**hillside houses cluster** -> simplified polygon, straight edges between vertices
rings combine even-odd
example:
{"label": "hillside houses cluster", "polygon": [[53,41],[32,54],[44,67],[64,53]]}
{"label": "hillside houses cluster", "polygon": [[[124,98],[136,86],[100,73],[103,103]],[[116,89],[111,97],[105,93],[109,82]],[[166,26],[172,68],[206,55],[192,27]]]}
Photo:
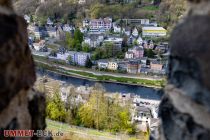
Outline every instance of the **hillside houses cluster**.
{"label": "hillside houses cluster", "polygon": [[[166,65],[160,61],[156,59],[152,59],[145,56],[145,49],[151,49],[156,52],[165,53],[168,51],[168,44],[163,43],[159,45],[155,45],[152,40],[145,40],[144,37],[151,37],[166,36],[166,30],[161,27],[157,27],[157,24],[153,23],[148,19],[122,19],[122,21],[142,26],[142,33],[139,32],[139,26],[135,26],[131,28],[131,26],[121,27],[117,21],[113,22],[112,18],[106,17],[108,18],[90,19],[84,19],[82,22],[82,26],[80,29],[84,34],[82,45],[87,44],[91,48],[103,47],[105,45],[110,43],[114,46],[113,49],[113,53],[121,52],[122,50],[123,43],[125,43],[125,36],[127,37],[126,42],[127,45],[131,46],[124,55],[124,59],[118,59],[110,58],[103,60],[92,61],[96,66],[99,70],[108,70],[134,74],[146,73],[150,73],[165,74]],[[60,61],[64,61],[69,64],[77,65],[81,66],[85,66],[87,61],[91,59],[92,53],[80,52],[72,51],[68,51],[62,46],[58,47],[56,52],[51,53],[51,48],[47,48],[48,38],[50,38],[55,41],[65,40],[66,32],[73,34],[75,30],[75,27],[69,24],[61,24],[53,23],[53,21],[48,18],[45,26],[40,27],[40,26],[34,24],[30,24],[30,17],[26,15],[24,17],[29,24],[28,28],[29,36],[29,45],[36,54],[36,55],[40,52],[48,52],[47,55],[48,58]]]}
{"label": "hillside houses cluster", "polygon": [[90,53],[79,52],[73,51],[66,51],[65,53],[59,52],[55,54],[57,55],[50,55],[49,58],[57,60],[61,60],[66,62],[67,63],[80,66],[85,66],[87,61],[90,59]]}

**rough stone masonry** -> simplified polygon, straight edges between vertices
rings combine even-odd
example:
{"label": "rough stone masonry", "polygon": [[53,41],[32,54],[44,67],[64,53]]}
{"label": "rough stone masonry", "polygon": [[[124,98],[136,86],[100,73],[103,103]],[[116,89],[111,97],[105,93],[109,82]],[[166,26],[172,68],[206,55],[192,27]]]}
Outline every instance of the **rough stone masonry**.
{"label": "rough stone masonry", "polygon": [[159,113],[162,121],[161,130],[161,140],[210,140],[210,0],[189,0],[190,6],[189,12],[182,23],[178,24],[172,33],[170,41],[171,53],[169,60],[169,65],[168,84],[165,88],[165,94],[161,104]]}
{"label": "rough stone masonry", "polygon": [[[3,130],[7,129],[12,130],[17,130],[21,129],[28,130],[45,130],[45,99],[43,95],[32,90],[33,85],[36,79],[34,64],[30,50],[28,46],[27,25],[24,19],[14,13],[10,0],[0,0],[0,63],[0,140],[4,139],[3,136]],[[35,137],[31,139],[39,139]]]}

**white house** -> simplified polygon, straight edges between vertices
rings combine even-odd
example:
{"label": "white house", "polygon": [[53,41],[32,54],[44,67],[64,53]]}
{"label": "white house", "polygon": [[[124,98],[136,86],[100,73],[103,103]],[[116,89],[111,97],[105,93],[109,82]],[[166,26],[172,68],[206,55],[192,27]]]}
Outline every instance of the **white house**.
{"label": "white house", "polygon": [[46,41],[42,40],[38,43],[33,43],[33,46],[36,51],[40,51],[41,49],[45,47],[45,42]]}
{"label": "white house", "polygon": [[107,69],[108,67],[108,61],[106,60],[99,60],[97,63],[99,69]]}
{"label": "white house", "polygon": [[115,33],[119,33],[123,31],[122,30],[120,26],[115,23],[113,23],[113,28]]}
{"label": "white house", "polygon": [[24,15],[24,18],[27,23],[30,23],[30,17],[28,15]]}
{"label": "white house", "polygon": [[150,124],[151,118],[152,118],[150,109],[146,107],[141,106],[137,106],[134,110],[132,114],[132,122],[137,122],[135,121],[139,122],[143,122],[148,124],[149,126]]}
{"label": "white house", "polygon": [[100,43],[101,45],[104,40],[104,36],[102,35],[91,35],[89,36],[84,38],[83,44],[84,43],[85,43],[89,45],[91,47],[95,48],[99,46],[100,46]]}
{"label": "white house", "polygon": [[79,4],[85,4],[86,2],[86,0],[79,0],[78,3]]}
{"label": "white house", "polygon": [[45,30],[43,31],[47,33],[44,34],[47,34],[45,35],[53,38],[57,37],[57,32],[55,27],[49,26],[50,27],[46,27],[46,32]]}
{"label": "white house", "polygon": [[83,22],[83,27],[88,27],[90,22],[88,19],[84,19]]}
{"label": "white house", "polygon": [[54,24],[49,17],[47,20],[47,25],[52,26]]}
{"label": "white house", "polygon": [[118,68],[118,63],[113,61],[109,61],[111,62],[108,62],[108,69],[111,70],[117,70]]}
{"label": "white house", "polygon": [[145,37],[159,37],[166,36],[167,30],[162,27],[143,27],[142,30],[142,36]]}
{"label": "white house", "polygon": [[63,26],[63,31],[68,32],[70,32],[74,30],[74,27],[69,25],[70,24],[66,24],[64,25]]}
{"label": "white house", "polygon": [[123,38],[115,37],[110,37],[106,39],[105,38],[104,43],[113,43],[115,47],[116,46],[117,48],[121,48],[122,46]]}
{"label": "white house", "polygon": [[136,42],[140,45],[142,45],[143,41],[143,39],[139,36],[136,41],[138,41]]}
{"label": "white house", "polygon": [[134,53],[129,51],[127,51],[125,55],[125,59],[133,59],[134,57]]}
{"label": "white house", "polygon": [[139,35],[138,29],[137,31],[137,28],[134,28],[132,34],[135,38],[136,37]]}

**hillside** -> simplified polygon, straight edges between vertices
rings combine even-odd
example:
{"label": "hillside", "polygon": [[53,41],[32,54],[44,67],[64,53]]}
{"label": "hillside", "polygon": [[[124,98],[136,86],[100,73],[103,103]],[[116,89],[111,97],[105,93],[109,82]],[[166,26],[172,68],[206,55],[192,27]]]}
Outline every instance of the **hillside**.
{"label": "hillside", "polygon": [[172,27],[178,20],[185,10],[186,2],[182,0],[161,0],[163,1],[157,0],[138,0],[132,3],[125,3],[120,0],[116,1],[112,0],[98,0],[100,1],[92,0],[86,1],[86,3],[81,5],[77,1],[69,0],[46,0],[44,4],[38,1],[40,0],[17,0],[14,4],[17,12],[23,14],[35,15],[41,23],[44,23],[48,17],[50,17],[58,21],[63,22],[69,22],[73,23],[77,25],[82,22],[80,21],[86,17],[93,18],[105,17],[107,16],[112,17],[115,21],[115,19],[126,18],[148,18],[153,20],[157,20],[163,27],[168,28]]}

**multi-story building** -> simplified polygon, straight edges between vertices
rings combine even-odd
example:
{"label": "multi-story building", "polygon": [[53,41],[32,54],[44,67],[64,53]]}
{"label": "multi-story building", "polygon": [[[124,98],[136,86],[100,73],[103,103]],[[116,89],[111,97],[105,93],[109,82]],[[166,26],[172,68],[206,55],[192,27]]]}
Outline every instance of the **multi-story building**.
{"label": "multi-story building", "polygon": [[88,36],[84,38],[84,42],[82,43],[85,43],[89,45],[89,46],[94,48],[100,46],[104,40],[104,36],[102,35],[91,35],[89,36]]}
{"label": "multi-story building", "polygon": [[166,29],[165,29],[162,27],[143,27],[142,30],[142,36],[145,37],[159,37],[166,36],[167,32]]}
{"label": "multi-story building", "polygon": [[129,73],[136,74],[140,73],[141,69],[141,65],[139,61],[129,61],[127,64],[127,72]]}
{"label": "multi-story building", "polygon": [[113,61],[109,61],[111,62],[108,62],[108,69],[111,70],[117,70],[118,68],[118,63]]}
{"label": "multi-story building", "polygon": [[46,37],[47,36],[54,38],[57,36],[57,32],[55,27],[49,26],[50,27],[46,27],[43,31]]}
{"label": "multi-story building", "polygon": [[57,32],[56,28],[51,26],[45,27],[36,27],[38,26],[34,27],[34,33],[36,38],[39,39],[46,37],[51,37],[55,38],[57,36]]}
{"label": "multi-story building", "polygon": [[[93,32],[99,32],[97,31],[104,32],[110,30],[112,27],[112,19],[110,18],[105,18],[103,19],[99,18],[101,19],[96,19],[90,20],[89,25],[90,31]],[[87,20],[85,23],[83,20],[83,26],[84,24],[86,25]]]}
{"label": "multi-story building", "polygon": [[162,71],[163,69],[163,64],[162,64],[156,60],[154,60],[150,62],[150,69],[154,71]]}
{"label": "multi-story building", "polygon": [[[57,56],[56,57],[50,56],[48,57],[55,59],[66,61],[68,63],[76,64],[77,65],[81,66],[85,66],[85,65],[87,61],[90,57],[90,53],[86,53],[71,51],[67,51],[69,52],[61,53],[57,53]],[[69,60],[69,56],[71,59],[72,60]]]}
{"label": "multi-story building", "polygon": [[134,112],[132,115],[132,122],[136,122],[135,121],[143,123],[148,123],[146,124],[150,125],[151,117],[152,119],[151,110],[149,108],[141,106],[139,106],[135,108],[133,112]]}
{"label": "multi-story building", "polygon": [[81,66],[85,66],[85,65],[87,61],[90,57],[90,53],[83,53],[77,52],[75,55],[75,62],[76,64]]}
{"label": "multi-story building", "polygon": [[126,52],[125,57],[127,59],[137,59],[145,57],[144,56],[144,50],[142,46],[134,46],[134,47],[128,50],[128,52]]}
{"label": "multi-story building", "polygon": [[134,53],[129,51],[125,53],[125,59],[133,59],[134,57]]}
{"label": "multi-story building", "polygon": [[101,69],[107,69],[108,67],[108,61],[106,60],[100,60],[96,63],[98,64],[98,68]]}
{"label": "multi-story building", "polygon": [[105,38],[104,43],[113,43],[113,44],[117,50],[120,50],[122,46],[123,38],[111,37],[110,37],[106,39]]}

